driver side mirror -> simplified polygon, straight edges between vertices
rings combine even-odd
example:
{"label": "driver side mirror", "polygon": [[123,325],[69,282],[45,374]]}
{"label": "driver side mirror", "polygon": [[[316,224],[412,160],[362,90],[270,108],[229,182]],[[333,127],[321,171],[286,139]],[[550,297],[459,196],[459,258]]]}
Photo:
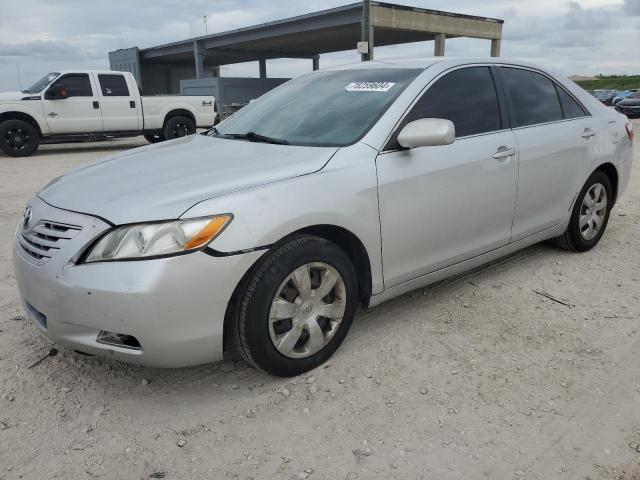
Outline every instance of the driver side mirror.
{"label": "driver side mirror", "polygon": [[401,131],[397,138],[398,142],[402,147],[411,149],[420,147],[449,145],[455,142],[455,125],[449,120],[434,118],[424,118],[408,123]]}
{"label": "driver side mirror", "polygon": [[56,84],[48,89],[45,93],[45,100],[61,100],[65,99],[69,97],[68,91],[64,85],[60,84]]}

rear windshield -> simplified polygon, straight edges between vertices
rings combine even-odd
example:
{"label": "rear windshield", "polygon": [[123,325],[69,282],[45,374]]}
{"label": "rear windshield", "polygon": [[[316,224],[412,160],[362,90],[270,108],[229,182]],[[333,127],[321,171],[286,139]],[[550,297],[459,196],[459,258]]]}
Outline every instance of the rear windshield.
{"label": "rear windshield", "polygon": [[312,73],[290,81],[251,103],[218,126],[216,131],[219,136],[231,136],[238,137],[255,134],[295,145],[322,146],[345,146],[355,143],[367,132],[404,90],[423,70],[419,69],[383,69],[344,70]]}

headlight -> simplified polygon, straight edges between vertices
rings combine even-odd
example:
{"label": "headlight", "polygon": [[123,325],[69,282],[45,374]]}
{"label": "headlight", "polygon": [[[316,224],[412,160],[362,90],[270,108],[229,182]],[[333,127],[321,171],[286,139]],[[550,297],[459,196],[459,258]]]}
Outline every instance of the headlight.
{"label": "headlight", "polygon": [[109,232],[95,243],[85,256],[84,263],[152,258],[194,251],[204,247],[218,236],[232,220],[233,216],[229,214],[212,217],[156,223],[129,225],[115,228]]}

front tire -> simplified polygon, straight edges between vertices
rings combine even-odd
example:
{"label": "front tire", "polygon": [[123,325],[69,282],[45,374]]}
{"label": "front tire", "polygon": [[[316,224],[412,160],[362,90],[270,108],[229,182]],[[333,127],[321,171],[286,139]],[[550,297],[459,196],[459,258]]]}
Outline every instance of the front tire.
{"label": "front tire", "polygon": [[251,364],[273,375],[288,377],[299,375],[324,363],[338,348],[348,333],[356,310],[358,295],[357,277],[352,263],[346,253],[335,244],[322,238],[308,235],[296,235],[278,245],[264,257],[240,290],[239,300],[231,320],[231,335],[234,346],[241,356]]}
{"label": "front tire", "polygon": [[192,135],[196,133],[196,126],[193,120],[184,116],[175,116],[167,120],[163,133],[166,140],[170,140],[187,136]]}
{"label": "front tire", "polygon": [[587,181],[577,198],[568,227],[564,234],[554,239],[554,244],[563,249],[576,252],[585,252],[595,247],[603,236],[607,226],[614,200],[613,189],[610,179],[604,172],[596,170]]}
{"label": "front tire", "polygon": [[8,120],[0,124],[0,149],[9,156],[14,157],[26,157],[31,155],[37,151],[40,141],[40,136],[37,130],[30,124],[22,120]]}

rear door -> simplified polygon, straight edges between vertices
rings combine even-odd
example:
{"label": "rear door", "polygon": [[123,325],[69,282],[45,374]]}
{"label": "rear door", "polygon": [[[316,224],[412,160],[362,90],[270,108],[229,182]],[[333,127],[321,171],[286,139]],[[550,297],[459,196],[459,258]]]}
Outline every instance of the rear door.
{"label": "rear door", "polygon": [[457,69],[443,75],[432,84],[412,108],[397,130],[394,137],[408,122],[423,118],[444,118],[452,121],[456,128],[456,141],[450,145],[402,150],[395,137],[377,159],[385,286],[391,287],[508,244],[510,237],[516,197],[518,165],[515,136],[506,123],[506,106],[500,103],[491,68],[487,66],[474,66]]}
{"label": "rear door", "polygon": [[141,107],[138,103],[136,93],[133,88],[129,85],[125,76],[118,73],[108,74],[97,74],[97,80],[100,88],[101,106],[104,129],[106,131],[137,131],[142,129],[139,123]]}
{"label": "rear door", "polygon": [[68,98],[55,98],[49,99],[43,98],[43,107],[47,122],[53,134],[84,133],[102,132],[102,117],[96,88],[90,75],[86,73],[69,73],[60,77],[47,91],[55,92],[56,87],[64,87],[68,94]]}
{"label": "rear door", "polygon": [[548,76],[533,70],[514,67],[499,67],[499,71],[511,109],[512,123],[519,150],[519,177],[518,196],[513,228],[513,242],[557,225],[566,219],[572,206],[573,200],[581,188],[586,175],[597,157],[599,128],[597,122],[572,95]]}

